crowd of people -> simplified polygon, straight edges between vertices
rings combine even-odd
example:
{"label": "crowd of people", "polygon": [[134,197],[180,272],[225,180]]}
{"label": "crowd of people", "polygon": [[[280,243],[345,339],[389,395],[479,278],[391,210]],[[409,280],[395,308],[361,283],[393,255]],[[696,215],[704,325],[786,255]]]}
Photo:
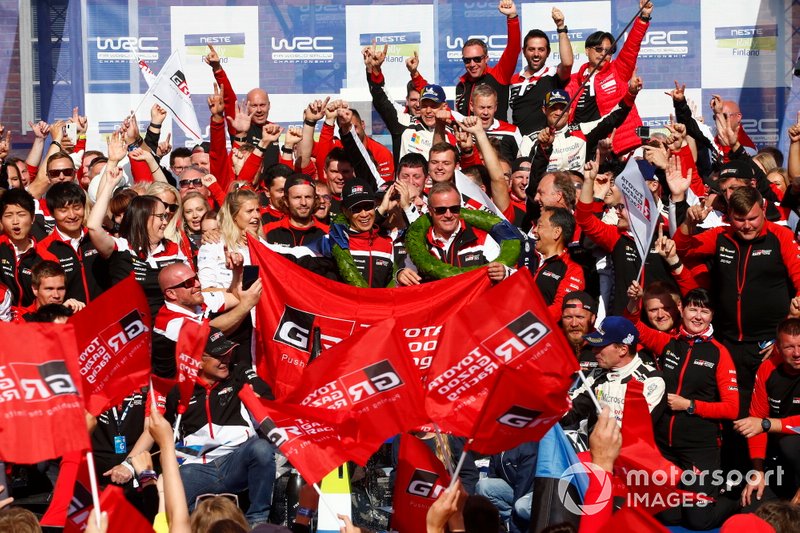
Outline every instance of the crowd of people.
{"label": "crowd of people", "polygon": [[[800,123],[789,126],[789,154],[772,147],[757,149],[745,132],[738,103],[713,96],[705,120],[678,80],[664,98],[675,117],[665,130],[642,138],[635,100],[644,83],[635,70],[641,44],[654,15],[651,2],[643,0],[619,51],[614,35],[600,30],[585,39],[586,64],[575,66],[565,16],[553,8],[560,64],[547,66],[553,44],[540,28],[523,34],[513,0],[500,0],[498,10],[507,19],[508,45],[496,64],[490,64],[486,42],[470,38],[461,49],[464,66],[452,107],[417,54],[406,60],[409,76],[405,102],[395,103],[384,90],[385,47],[363,48],[365,75],[374,106],[392,139],[389,147],[371,138],[358,111],[336,96],[310,102],[302,112],[302,127],[284,128],[271,121],[268,90],[253,87],[241,103],[212,45],[204,58],[216,80],[209,98],[210,140],[192,148],[174,147],[160,134],[168,111],[154,104],[145,132],[133,116],[125,117],[102,151],[86,150],[87,120],[76,107],[70,119],[30,124],[36,139],[28,153],[16,158],[10,125],[0,126],[0,319],[11,322],[63,322],[131,273],[143,288],[153,317],[152,373],[165,379],[176,376],[175,345],[186,320],[208,320],[211,327],[191,401],[176,427],[178,448],[200,450],[177,465],[173,434],[179,393],[170,393],[164,413],[145,414],[148,389],[136,391],[91,423],[91,440],[100,484],[117,484],[159,531],[273,531],[267,521],[308,532],[317,508],[316,494],[305,484],[291,513],[276,508],[278,481],[292,471],[236,395],[248,383],[262,397],[273,398],[269,376],[258,376],[253,367],[254,309],[265,290],[260,279],[247,279],[251,262],[248,236],[312,273],[363,288],[419,286],[481,266],[495,285],[521,269],[528,269],[586,376],[569,391],[571,409],[559,421],[577,451],[589,450],[594,463],[611,472],[619,450],[628,384],[641,382],[660,454],[684,471],[752,474],[736,483],[701,480],[680,488],[714,497],[711,504],[676,506],[656,515],[663,524],[707,530],[795,531],[800,512]],[[535,441],[487,458],[491,468],[481,476],[470,453],[456,489],[444,492],[429,510],[427,531],[534,531],[538,513],[534,479],[539,450]],[[645,258],[638,250],[624,193],[614,181],[634,157],[660,217]],[[416,433],[444,463],[458,458],[464,439]],[[0,524],[21,524],[30,519],[21,509],[0,510]],[[774,472],[783,472],[780,483],[766,483]],[[58,461],[43,466],[57,478]],[[343,531],[359,531],[348,521]]]}

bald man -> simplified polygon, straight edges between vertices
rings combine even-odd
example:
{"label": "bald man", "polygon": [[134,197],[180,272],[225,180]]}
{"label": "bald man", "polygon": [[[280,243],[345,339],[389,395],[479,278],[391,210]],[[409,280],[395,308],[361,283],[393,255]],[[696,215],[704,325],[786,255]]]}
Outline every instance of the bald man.
{"label": "bald man", "polygon": [[[262,292],[261,280],[257,280],[248,290],[241,290],[241,276],[234,276],[237,286],[238,299],[228,299],[224,304],[222,299],[212,299],[213,309],[207,306],[196,273],[185,263],[174,263],[163,268],[159,274],[159,283],[165,302],[155,316],[153,328],[153,370],[156,375],[173,378],[175,371],[174,344],[178,340],[179,332],[186,318],[198,321],[209,318],[212,313],[216,315],[210,322],[211,326],[216,327],[227,335],[233,333],[242,324],[258,301]],[[249,352],[249,347],[245,347],[244,351]]]}
{"label": "bald man", "polygon": [[[247,107],[248,113],[252,113],[250,129],[244,137],[238,137],[237,131],[228,123],[229,132],[232,142],[258,144],[262,135],[262,127],[269,122],[268,118],[270,109],[270,102],[268,93],[264,89],[254,88],[247,93]],[[216,81],[224,91],[224,103],[226,116],[235,118],[237,96],[224,70],[221,66],[220,59],[213,46],[209,44],[209,53],[204,57],[204,61],[211,66]],[[278,163],[278,147],[276,143],[272,143],[265,149],[263,157],[263,168],[267,168],[272,165]]]}

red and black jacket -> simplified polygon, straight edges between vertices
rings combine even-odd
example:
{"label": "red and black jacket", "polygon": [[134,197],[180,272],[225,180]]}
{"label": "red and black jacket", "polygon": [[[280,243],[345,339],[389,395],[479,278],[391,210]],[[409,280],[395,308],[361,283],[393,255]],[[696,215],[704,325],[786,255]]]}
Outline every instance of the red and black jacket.
{"label": "red and black jacket", "polygon": [[108,262],[97,251],[88,236],[86,228],[84,228],[77,252],[72,247],[70,243],[61,239],[58,230],[54,229],[50,235],[36,245],[36,251],[42,260],[51,260],[59,263],[65,271],[66,277],[66,289],[65,300],[72,298],[82,302],[87,303],[96,298],[103,292],[111,287],[111,281]]}
{"label": "red and black jacket", "polygon": [[571,259],[568,251],[565,249],[560,253],[543,260],[540,254],[536,254],[537,264],[531,268],[537,285],[552,317],[556,322],[560,320],[562,312],[562,304],[564,296],[571,292],[584,290],[585,284],[583,269]]}
{"label": "red and black jacket", "polygon": [[260,207],[260,212],[262,224],[266,226],[266,225],[282,220],[286,217],[285,213],[276,209],[269,203],[264,207]]}
{"label": "red and black jacket", "polygon": [[[461,226],[454,240],[447,251],[433,237],[433,227],[429,229],[426,236],[427,245],[430,253],[445,263],[458,267],[480,266],[488,263],[485,253],[486,240],[489,235],[484,231],[467,224],[464,220],[460,219]],[[432,280],[423,277],[424,282]]]}
{"label": "red and black jacket", "polygon": [[320,222],[315,217],[313,220],[313,225],[307,228],[299,228],[293,225],[288,216],[281,220],[271,223],[264,227],[264,237],[265,241],[271,244],[275,244],[292,247],[299,246],[306,244],[324,236],[329,230],[328,226]]}
{"label": "red and black jacket", "polygon": [[730,226],[715,228],[694,236],[686,236],[680,230],[674,237],[679,254],[687,261],[710,259],[711,293],[715,299],[715,327],[722,338],[742,342],[752,342],[774,338],[776,324],[786,317],[792,297],[800,292],[800,246],[794,239],[793,232],[785,227],[766,221],[760,235],[750,241],[738,239]]}
{"label": "red and black jacket", "polygon": [[346,233],[349,240],[349,249],[358,270],[369,286],[373,288],[385,288],[393,278],[394,270],[394,245],[392,239],[380,233],[376,227],[369,231],[355,233],[348,229]]}
{"label": "red and black jacket", "polygon": [[[750,409],[750,416],[758,418],[772,418],[781,419],[782,425],[782,433],[795,435],[800,432],[800,374],[789,370],[783,362],[783,356],[777,353],[761,364],[756,374],[755,383]],[[751,458],[756,459],[765,459],[768,441],[768,433],[762,433],[747,439]]]}
{"label": "red and black jacket", "polygon": [[718,445],[722,419],[732,420],[737,417],[739,406],[739,396],[734,365],[729,352],[722,344],[712,337],[677,335],[671,335],[651,328],[643,324],[636,315],[625,313],[635,324],[640,334],[640,343],[655,353],[665,381],[667,393],[676,394],[695,402],[695,412],[692,416],[685,411],[667,411],[668,416],[662,417],[660,431],[669,446],[677,448],[694,448]]}
{"label": "red and black jacket", "polygon": [[24,251],[18,259],[14,246],[6,235],[2,235],[0,239],[0,282],[7,287],[12,294],[14,306],[28,306],[35,300],[31,284],[31,270],[41,259],[36,251],[35,245],[25,252]]}

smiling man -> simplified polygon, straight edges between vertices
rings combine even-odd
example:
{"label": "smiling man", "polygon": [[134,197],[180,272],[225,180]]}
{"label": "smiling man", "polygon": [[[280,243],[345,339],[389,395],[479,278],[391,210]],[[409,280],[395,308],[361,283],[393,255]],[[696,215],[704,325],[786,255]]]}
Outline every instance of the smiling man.
{"label": "smiling man", "polygon": [[544,100],[546,94],[553,90],[564,88],[569,81],[573,64],[573,54],[563,13],[557,8],[552,9],[552,18],[557,27],[560,64],[556,67],[546,66],[551,50],[551,44],[548,35],[540,29],[530,30],[525,36],[522,51],[526,66],[512,78],[511,83],[509,104],[512,110],[513,122],[524,136],[534,134],[546,126],[545,116],[541,109],[541,104]]}
{"label": "smiling man", "polygon": [[286,179],[284,187],[284,208],[288,216],[278,221],[270,223],[264,227],[264,238],[268,243],[288,247],[300,246],[322,237],[328,232],[328,226],[318,221],[314,215],[319,205],[316,194],[314,182],[307,176],[300,174],[294,174]]}

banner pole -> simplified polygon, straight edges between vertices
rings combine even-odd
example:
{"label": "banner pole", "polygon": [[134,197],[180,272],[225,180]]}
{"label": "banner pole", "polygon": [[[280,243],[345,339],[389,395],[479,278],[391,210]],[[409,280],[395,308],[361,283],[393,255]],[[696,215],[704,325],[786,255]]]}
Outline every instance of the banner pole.
{"label": "banner pole", "polygon": [[327,500],[319,487],[318,483],[314,483],[313,486],[314,489],[317,493],[319,497],[320,502],[322,502],[324,506],[333,517],[336,523],[343,523],[339,518],[337,514],[333,508]]}
{"label": "banner pole", "polygon": [[179,437],[179,428],[182,417],[182,413],[177,415],[173,429],[173,436],[174,442],[177,442]]}
{"label": "banner pole", "polygon": [[98,487],[92,451],[88,451],[86,454],[87,463],[89,474],[92,497],[94,509],[94,513],[98,530],[101,528],[101,513],[99,499]]}

